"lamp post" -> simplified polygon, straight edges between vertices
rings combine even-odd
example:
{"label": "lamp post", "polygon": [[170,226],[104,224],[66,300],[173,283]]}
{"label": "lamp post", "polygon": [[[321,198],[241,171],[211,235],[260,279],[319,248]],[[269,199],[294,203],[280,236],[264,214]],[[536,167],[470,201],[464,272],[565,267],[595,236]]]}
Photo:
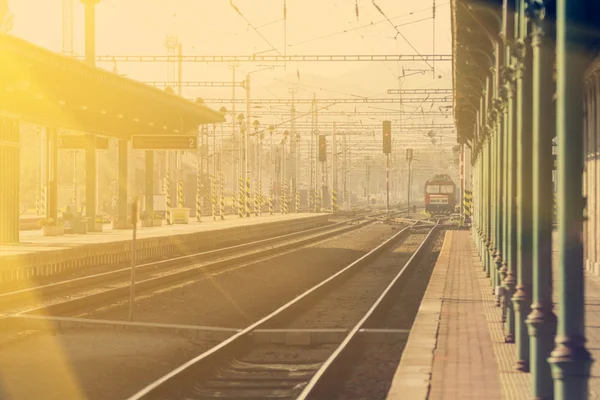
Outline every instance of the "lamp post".
{"label": "lamp post", "polygon": [[268,129],[269,130],[270,138],[269,164],[269,215],[273,215],[274,210],[273,201],[273,156],[272,158],[273,152],[273,133],[275,129],[275,125],[270,125]]}

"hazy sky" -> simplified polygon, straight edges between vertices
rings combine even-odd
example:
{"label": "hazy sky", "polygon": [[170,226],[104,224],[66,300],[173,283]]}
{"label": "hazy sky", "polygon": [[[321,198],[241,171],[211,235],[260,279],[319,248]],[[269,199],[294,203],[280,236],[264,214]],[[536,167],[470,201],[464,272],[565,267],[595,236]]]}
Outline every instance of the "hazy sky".
{"label": "hazy sky", "polygon": [[[277,54],[270,44],[284,54],[283,0],[232,0],[242,14],[266,39],[262,38],[232,7],[229,0],[101,0],[97,7],[97,55],[166,55],[165,39],[167,34],[178,34],[182,40],[184,55],[249,55],[254,53]],[[287,54],[416,54],[415,49],[422,54],[433,54],[433,37],[432,0],[374,0],[386,16],[380,13],[372,0],[287,0]],[[281,81],[296,81],[296,71],[300,72],[302,85],[297,93],[297,97],[347,97],[341,93],[387,98],[386,89],[397,88],[402,65],[396,62],[362,63],[306,63],[287,64],[287,70],[277,68],[252,75],[252,98],[271,97],[289,97],[288,85]],[[56,51],[62,51],[62,0],[9,0],[9,6],[15,17],[13,34]],[[231,68],[226,64],[185,63],[182,80],[220,81],[233,79]],[[448,0],[437,0],[436,4],[435,35],[435,49],[438,54],[451,54],[450,9]],[[452,88],[451,62],[436,63],[436,80],[431,73],[409,77],[403,84],[405,88]],[[144,81],[167,80],[167,65],[163,63],[119,63],[118,73]],[[74,49],[77,54],[84,54],[84,8],[79,0],[74,1]],[[232,89],[184,88],[185,97],[230,98]],[[244,73],[261,68],[251,64],[243,64],[238,67],[237,81],[241,80]],[[424,62],[406,62],[404,69],[427,68]],[[368,105],[356,105],[358,111],[369,111]],[[103,63],[98,66],[113,70],[113,63]],[[444,118],[436,122],[447,123],[453,120]],[[357,3],[359,8],[358,19],[355,8]],[[239,97],[243,96],[243,90],[238,89]],[[217,109],[221,104],[209,104]],[[429,111],[430,104],[423,106]],[[346,110],[355,109],[347,105]],[[387,105],[396,109],[398,105]]]}
{"label": "hazy sky", "polygon": [[[102,0],[97,7],[97,54],[102,55],[141,55],[166,55],[165,36],[169,33],[180,34],[185,54],[236,54],[245,55],[270,50],[271,46],[254,31],[226,0]],[[375,2],[392,22],[409,41],[410,46],[369,0],[358,0],[359,13],[358,21],[355,10],[355,0],[287,0],[287,41],[289,54],[416,54],[411,45],[423,54],[431,54],[433,38],[432,0],[379,0]],[[61,51],[62,19],[62,0],[9,0],[9,5],[15,16],[14,34],[56,51]],[[270,24],[259,29],[260,33],[283,54],[284,41],[283,0],[235,0],[234,4],[254,27]],[[438,0],[436,6],[436,52],[447,54],[451,52],[450,37],[449,2]],[[365,67],[365,63],[304,63],[287,66],[293,70],[299,68],[302,73],[313,73],[326,76],[334,76]],[[83,6],[79,0],[75,0],[74,13],[74,48],[77,53],[83,54]],[[166,70],[165,65],[123,65],[118,66],[120,71],[151,77],[143,79],[161,79],[154,70]],[[229,69],[224,65],[216,65],[210,69],[212,79],[216,69],[224,78],[230,76]],[[309,40],[380,21],[384,21],[369,27],[315,40]],[[394,62],[385,64],[397,75],[399,66]],[[207,66],[186,64],[186,70],[203,69]],[[424,63],[407,63],[406,67],[424,67]],[[241,69],[256,70],[256,66],[242,65]],[[277,54],[272,50],[267,54]]]}

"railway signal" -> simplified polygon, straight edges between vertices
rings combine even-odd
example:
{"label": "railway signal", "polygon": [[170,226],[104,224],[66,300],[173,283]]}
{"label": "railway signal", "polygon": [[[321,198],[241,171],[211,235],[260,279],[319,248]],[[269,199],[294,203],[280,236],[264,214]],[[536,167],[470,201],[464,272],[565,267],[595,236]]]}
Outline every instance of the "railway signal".
{"label": "railway signal", "polygon": [[326,145],[326,136],[324,135],[319,135],[319,161],[321,162],[325,162],[327,158]]}
{"label": "railway signal", "polygon": [[390,154],[391,152],[391,121],[383,121],[383,153],[386,154]]}

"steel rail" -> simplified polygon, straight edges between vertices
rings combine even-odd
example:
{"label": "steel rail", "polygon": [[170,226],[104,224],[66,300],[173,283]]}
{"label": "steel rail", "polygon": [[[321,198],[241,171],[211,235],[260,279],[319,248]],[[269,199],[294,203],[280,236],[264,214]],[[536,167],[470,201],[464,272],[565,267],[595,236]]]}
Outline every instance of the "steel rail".
{"label": "steel rail", "polygon": [[[363,218],[363,216],[349,220],[303,230],[282,235],[245,243],[237,245],[180,256],[172,257],[167,259],[154,261],[137,265],[135,266],[136,271],[141,271],[149,268],[180,261],[191,260],[201,257],[216,257],[222,254],[233,252],[238,252],[258,246],[265,245],[320,231],[331,229]],[[63,286],[69,286],[77,283],[94,280],[98,280],[117,274],[130,271],[131,267],[125,267],[120,269],[80,277],[64,281],[57,282],[0,294],[0,304],[8,298],[23,295],[27,295],[34,292],[42,292],[45,290],[54,290]]]}
{"label": "steel rail", "polygon": [[[367,215],[363,215],[348,220],[286,234],[227,247],[180,256],[172,257],[167,259],[154,261],[137,265],[135,268],[136,272],[140,272],[163,265],[184,261],[193,261],[199,257],[204,261],[221,256],[234,254],[261,246],[266,246],[279,242],[324,231],[335,230],[335,228],[373,216]],[[20,297],[26,297],[34,293],[39,295],[70,288],[78,284],[85,283],[99,283],[105,280],[123,273],[129,273],[131,267],[124,267],[115,270],[94,274],[57,282],[4,293],[0,293],[0,303],[2,305],[8,301],[14,301]]]}
{"label": "steel rail", "polygon": [[[214,359],[220,355],[232,349],[243,340],[248,338],[252,332],[269,321],[287,311],[318,291],[335,281],[353,268],[370,260],[386,249],[400,237],[408,233],[413,226],[409,226],[401,230],[372,250],[351,263],[339,271],[319,283],[280,307],[268,315],[248,326],[222,342],[187,362],[160,378],[156,380],[129,398],[128,400],[134,400],[161,399],[165,397],[164,391],[171,391],[173,386],[178,387],[178,379],[185,379],[187,375],[192,375],[196,376],[196,372],[205,368],[213,364]],[[415,254],[423,247],[421,245]]]}
{"label": "steel rail", "polygon": [[323,377],[328,369],[338,358],[344,351],[360,330],[364,327],[366,323],[396,284],[403,274],[411,265],[431,238],[433,232],[438,228],[439,220],[431,229],[424,240],[398,273],[363,317],[350,331],[348,335],[330,356],[321,366],[313,376],[300,394],[295,400],[306,400]]}
{"label": "steel rail", "polygon": [[[367,219],[385,214],[380,212],[373,216],[367,215],[366,221],[357,225],[351,225],[338,229],[333,228],[346,225],[350,222],[366,219],[364,217],[360,217],[334,224],[293,233],[279,237],[248,243],[234,247],[246,248],[250,249],[258,243],[263,246],[271,243],[276,240],[281,241],[283,237],[290,240],[290,236],[304,236],[308,233],[314,234],[324,229],[325,233],[276,246],[258,250],[249,254],[245,253],[235,256],[216,260],[203,264],[198,264],[187,267],[175,267],[173,271],[157,271],[163,275],[149,277],[136,282],[136,291],[140,293],[149,291],[168,285],[197,277],[198,271],[215,272],[239,263],[254,263],[264,258],[279,254],[285,251],[292,251],[363,227],[375,221]],[[99,303],[107,302],[126,295],[130,287],[124,286],[114,287],[87,295],[47,305],[35,307],[19,311],[18,314],[34,313],[42,311],[46,313],[61,314],[79,311]],[[60,282],[54,285],[47,295],[51,294],[57,296],[61,294],[60,290],[70,289],[71,287]],[[103,282],[108,277],[97,274],[105,279],[87,283],[87,286],[76,287],[75,290],[87,290],[94,284]],[[37,299],[31,293],[41,294],[25,289],[20,297]],[[212,256],[219,256],[232,248],[225,248],[212,251],[207,253],[216,253]],[[117,278],[116,273],[130,273],[129,267],[111,273],[113,278]],[[174,262],[170,259],[147,264],[154,268],[157,264]],[[190,257],[184,256],[175,259],[180,260]],[[400,210],[394,213],[398,214],[404,211]],[[206,253],[197,253],[195,257]],[[81,281],[83,278],[75,278]]]}

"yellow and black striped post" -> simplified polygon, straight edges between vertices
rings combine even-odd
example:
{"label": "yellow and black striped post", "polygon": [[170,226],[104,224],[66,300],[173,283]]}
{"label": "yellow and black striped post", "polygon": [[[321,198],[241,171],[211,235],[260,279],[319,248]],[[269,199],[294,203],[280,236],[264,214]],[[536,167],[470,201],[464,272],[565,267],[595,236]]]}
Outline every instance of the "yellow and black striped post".
{"label": "yellow and black striped post", "polygon": [[258,214],[261,215],[262,215],[262,207],[264,203],[264,200],[262,190],[262,180],[263,179],[259,180],[259,186],[258,199],[259,203],[258,208]]}
{"label": "yellow and black striped post", "polygon": [[251,212],[250,203],[252,198],[251,195],[251,184],[250,177],[247,177],[246,182],[246,194],[245,196],[246,200],[245,209],[245,213],[246,217],[250,217],[251,216]]}
{"label": "yellow and black striped post", "polygon": [[72,204],[75,205],[77,204],[77,187],[75,181],[73,184],[72,200]]}
{"label": "yellow and black striped post", "polygon": [[241,219],[245,216],[245,189],[244,178],[240,176],[239,181],[239,195],[238,210],[238,214]]}
{"label": "yellow and black striped post", "polygon": [[213,219],[215,222],[217,217],[216,214],[217,199],[216,186],[216,179],[213,175],[212,182],[211,190],[212,208],[212,213]]}
{"label": "yellow and black striped post", "polygon": [[300,212],[300,194],[297,186],[296,185],[295,208],[295,212],[298,213]]}
{"label": "yellow and black striped post", "polygon": [[37,183],[36,186],[36,214],[41,216],[42,212],[41,195],[41,191],[39,183]]}
{"label": "yellow and black striped post", "polygon": [[198,174],[197,178],[198,182],[197,183],[196,204],[196,218],[197,222],[201,222],[202,206],[202,198],[200,190],[201,186],[200,181],[200,175]]}
{"label": "yellow and black striped post", "polygon": [[464,189],[464,194],[463,205],[464,219],[464,223],[470,223],[472,214],[472,205],[473,199],[472,192],[469,190]]}
{"label": "yellow and black striped post", "polygon": [[338,199],[337,190],[335,189],[333,189],[332,194],[332,212],[335,213],[338,211]]}
{"label": "yellow and black striped post", "polygon": [[281,200],[281,212],[282,214],[286,214],[287,212],[287,185],[285,181],[286,180],[282,181],[282,186],[281,191],[282,189]]}
{"label": "yellow and black striped post", "polygon": [[168,177],[164,180],[165,201],[166,207],[166,215],[167,223],[171,223],[171,216],[170,218],[171,210],[171,200],[170,181]]}
{"label": "yellow and black striped post", "polygon": [[257,191],[255,191],[254,196],[254,204],[253,204],[255,216],[259,216],[260,215],[259,202],[259,192]]}
{"label": "yellow and black striped post", "polygon": [[221,169],[220,176],[220,210],[219,215],[220,213],[220,219],[223,220],[225,219],[225,210],[224,189],[224,178],[222,170]]}
{"label": "yellow and black striped post", "polygon": [[273,182],[271,177],[269,184],[269,214],[272,215],[273,215],[274,211],[273,200],[274,202],[273,193]]}
{"label": "yellow and black striped post", "polygon": [[178,209],[179,208],[183,208],[184,206],[184,198],[183,185],[183,181],[179,180],[181,181],[178,181],[177,200]]}

